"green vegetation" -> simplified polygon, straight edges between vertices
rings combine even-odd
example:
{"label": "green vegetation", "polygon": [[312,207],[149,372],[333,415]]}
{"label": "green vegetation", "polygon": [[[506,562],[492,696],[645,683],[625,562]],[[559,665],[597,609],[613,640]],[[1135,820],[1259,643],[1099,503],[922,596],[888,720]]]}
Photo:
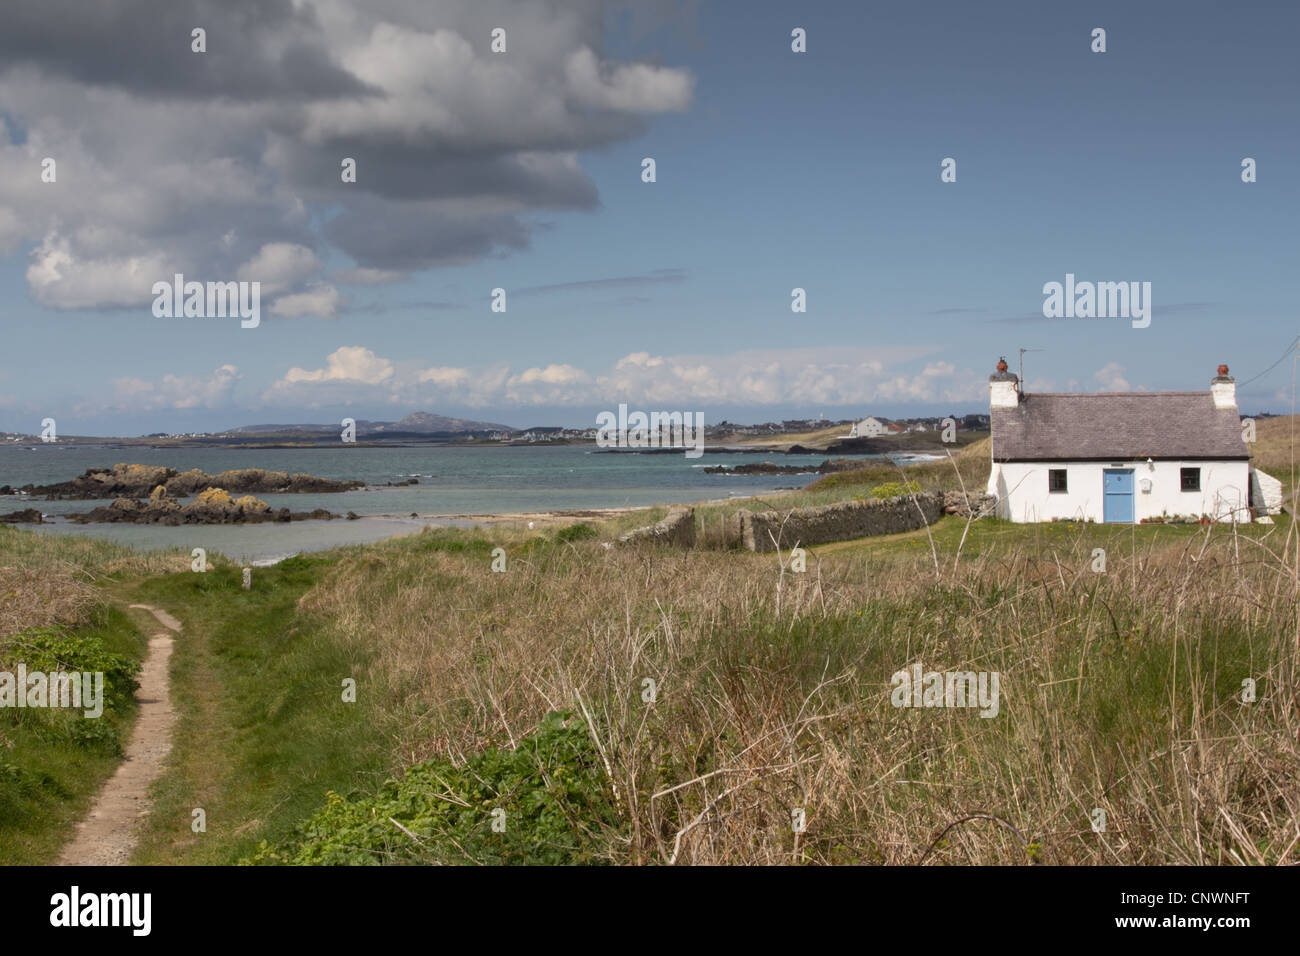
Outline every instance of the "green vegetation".
{"label": "green vegetation", "polygon": [[[255,569],[251,592],[240,589],[238,568],[217,560],[206,575],[147,556],[92,581],[69,577],[67,605],[145,602],[167,609],[184,623],[173,658],[172,695],[180,716],[172,754],[135,860],[144,863],[607,863],[1182,864],[1295,863],[1300,812],[1300,650],[1295,642],[1297,529],[1285,515],[1272,526],[1020,524],[949,517],[922,531],[809,548],[806,573],[793,573],[777,555],[700,548],[690,551],[608,547],[620,532],[663,516],[659,508],[537,532],[501,527],[437,531]],[[874,465],[825,477],[806,492],[698,508],[702,532],[743,508],[819,504],[909,487],[985,487],[988,447],[977,442],[949,460],[906,466]],[[893,707],[891,676],[919,663],[925,670],[999,673],[1000,713],[986,720],[974,709]],[[58,564],[27,531],[0,533],[0,567],[26,592],[48,587],[31,569]],[[0,602],[0,612],[74,636],[111,618],[38,619],[47,603],[30,597]],[[43,841],[22,849],[0,838],[3,860],[49,858],[82,797],[70,796]],[[113,759],[82,749],[74,758],[101,778]],[[132,657],[124,632],[102,650]],[[190,830],[194,807],[206,809],[207,833]],[[507,550],[508,572],[490,570],[495,547]],[[1106,810],[1108,831],[1092,831],[1093,810]],[[803,833],[790,827],[796,808],[808,821]]]}
{"label": "green vegetation", "polygon": [[166,566],[167,558],[135,556],[129,549],[86,539],[52,538],[0,526],[0,671],[14,673],[21,662],[29,671],[104,672],[104,710],[100,718],[85,718],[83,708],[0,708],[0,862],[17,865],[50,862],[88,805],[91,797],[117,765],[135,713],[135,676],[147,644],[128,616],[108,601],[101,587],[111,583],[113,574],[138,573]]}
{"label": "green vegetation", "polygon": [[[312,812],[328,790],[350,790],[360,779],[373,780],[386,771],[386,719],[370,689],[358,680],[355,703],[344,702],[344,679],[355,677],[367,649],[330,640],[304,624],[295,609],[299,601],[334,565],[335,559],[296,556],[272,567],[254,569],[252,590],[242,591],[239,567],[218,561],[204,574],[185,572],[143,581],[130,591],[130,599],[168,608],[181,620],[184,628],[172,672],[172,697],[180,712],[169,769],[157,788],[150,824],[136,858],[138,863],[232,863],[254,850],[260,839],[278,840]],[[196,835],[191,829],[192,809],[204,808],[208,831]],[[385,590],[386,600],[401,601],[400,595]]]}
{"label": "green vegetation", "polygon": [[[443,758],[411,766],[400,779],[387,781],[376,795],[346,799],[330,791],[325,807],[292,834],[286,850],[262,844],[250,860],[255,863],[364,865],[400,863],[566,865],[607,862],[616,854],[611,836],[616,826],[616,816],[596,747],[585,724],[571,713],[550,713],[535,732],[521,739],[513,749],[490,747],[459,766]],[[485,816],[495,823],[484,827]]]}

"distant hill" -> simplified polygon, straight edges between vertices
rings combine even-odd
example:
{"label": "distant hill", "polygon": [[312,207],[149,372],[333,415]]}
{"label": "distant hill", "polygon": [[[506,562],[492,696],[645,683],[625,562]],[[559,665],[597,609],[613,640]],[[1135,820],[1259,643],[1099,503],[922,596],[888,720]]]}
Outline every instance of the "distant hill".
{"label": "distant hill", "polygon": [[373,423],[376,431],[412,432],[423,433],[443,433],[497,431],[512,432],[516,430],[507,425],[450,417],[424,412],[414,412],[404,417],[395,423]]}
{"label": "distant hill", "polygon": [[[356,433],[358,438],[380,435],[447,435],[489,432],[505,432],[510,433],[518,431],[508,425],[444,416],[422,411],[412,413],[395,422],[360,420],[356,421]],[[240,426],[226,430],[227,434],[260,435],[283,435],[290,434],[313,435],[336,434],[341,429],[338,423],[324,424],[302,423],[298,424],[263,424]]]}

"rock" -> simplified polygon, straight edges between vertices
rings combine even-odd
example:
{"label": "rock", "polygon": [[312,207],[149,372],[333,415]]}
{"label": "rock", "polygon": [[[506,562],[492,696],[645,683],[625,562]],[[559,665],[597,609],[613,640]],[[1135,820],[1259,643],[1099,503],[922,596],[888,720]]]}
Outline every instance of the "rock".
{"label": "rock", "polygon": [[631,531],[619,537],[619,544],[653,544],[689,548],[694,546],[696,538],[696,531],[694,509],[676,507],[671,509],[666,517],[654,525]]}
{"label": "rock", "polygon": [[943,509],[946,514],[977,518],[991,516],[996,512],[997,497],[983,492],[965,494],[960,491],[949,491],[944,493]]}
{"label": "rock", "polygon": [[843,540],[915,530],[937,521],[943,514],[944,494],[940,492],[925,492],[891,499],[843,502],[827,506],[798,508],[787,511],[739,512],[740,538],[744,547],[752,551],[770,551]]}
{"label": "rock", "polygon": [[711,466],[703,469],[706,474],[826,474],[862,468],[865,463],[854,459],[839,458],[825,460],[819,465],[778,465],[770,461],[743,464],[731,467],[725,466]]}
{"label": "rock", "polygon": [[0,523],[43,523],[43,513],[36,509],[24,509],[6,514],[0,514]]}
{"label": "rock", "polygon": [[43,486],[27,486],[30,492],[53,498],[85,499],[127,497],[136,498],[153,497],[160,486],[166,496],[174,498],[189,497],[207,488],[218,487],[237,494],[300,493],[334,493],[364,487],[361,481],[338,481],[301,474],[253,469],[230,470],[215,476],[209,475],[198,469],[180,472],[170,468],[120,463],[110,468],[91,468],[72,481]]}

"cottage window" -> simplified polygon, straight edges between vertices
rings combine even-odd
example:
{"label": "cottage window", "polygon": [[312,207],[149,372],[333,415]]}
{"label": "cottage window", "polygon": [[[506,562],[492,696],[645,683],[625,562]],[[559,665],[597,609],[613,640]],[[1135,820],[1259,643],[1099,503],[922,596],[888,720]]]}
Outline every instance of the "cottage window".
{"label": "cottage window", "polygon": [[1180,468],[1181,488],[1182,492],[1199,492],[1201,489],[1201,469],[1198,467]]}
{"label": "cottage window", "polygon": [[1066,469],[1049,469],[1049,493],[1066,493],[1068,489]]}

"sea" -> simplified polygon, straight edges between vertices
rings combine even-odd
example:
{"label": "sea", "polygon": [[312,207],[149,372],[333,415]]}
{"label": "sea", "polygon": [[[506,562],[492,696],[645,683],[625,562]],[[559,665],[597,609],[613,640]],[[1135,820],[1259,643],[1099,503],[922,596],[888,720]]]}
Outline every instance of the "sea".
{"label": "sea", "polygon": [[[245,563],[269,564],[295,554],[415,533],[426,526],[472,526],[473,518],[455,516],[634,507],[747,497],[806,485],[817,477],[812,471],[826,455],[786,455],[768,450],[733,453],[707,449],[701,458],[688,458],[682,453],[643,453],[604,450],[588,445],[439,446],[426,444],[382,447],[349,445],[292,448],[162,447],[54,443],[31,446],[0,446],[0,486],[42,485],[72,479],[91,467],[107,467],[120,462],[167,466],[182,471],[197,468],[211,474],[231,469],[256,468],[367,482],[364,489],[335,494],[258,495],[273,507],[307,512],[321,507],[337,514],[356,513],[362,519],[240,525],[191,525],[73,524],[64,517],[108,502],[78,500],[48,501],[30,496],[0,495],[0,513],[35,507],[45,513],[47,524],[18,526],[46,533],[101,537],[143,549],[200,547]],[[705,467],[769,460],[779,465],[808,465],[811,473],[800,475],[709,475]],[[419,483],[395,485],[413,478]]]}

